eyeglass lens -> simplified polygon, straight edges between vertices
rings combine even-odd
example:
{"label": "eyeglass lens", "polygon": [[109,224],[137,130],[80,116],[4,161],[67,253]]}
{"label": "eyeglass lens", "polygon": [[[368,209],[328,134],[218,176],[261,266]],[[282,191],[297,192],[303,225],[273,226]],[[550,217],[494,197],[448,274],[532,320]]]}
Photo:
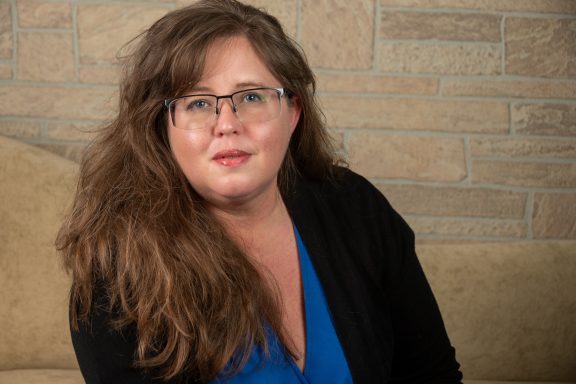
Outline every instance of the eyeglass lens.
{"label": "eyeglass lens", "polygon": [[238,118],[243,123],[259,123],[271,120],[279,116],[281,105],[280,101],[281,91],[274,88],[259,88],[255,89],[243,90],[227,96],[203,95],[191,95],[182,97],[171,101],[169,106],[172,122],[177,128],[190,130],[191,129],[199,129],[207,127],[214,123],[223,106],[227,99],[231,99],[232,103],[232,107]]}

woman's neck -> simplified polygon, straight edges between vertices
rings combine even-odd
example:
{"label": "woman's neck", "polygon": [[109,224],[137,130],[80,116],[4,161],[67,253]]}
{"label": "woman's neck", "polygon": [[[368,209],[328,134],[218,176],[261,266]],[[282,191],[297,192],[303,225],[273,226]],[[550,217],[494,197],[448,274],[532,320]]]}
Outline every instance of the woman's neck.
{"label": "woman's neck", "polygon": [[272,232],[280,226],[285,226],[287,222],[290,222],[290,218],[280,193],[278,189],[276,188],[267,193],[242,205],[220,207],[212,205],[209,206],[209,210],[233,238],[243,243],[251,243],[253,239],[266,234]]}

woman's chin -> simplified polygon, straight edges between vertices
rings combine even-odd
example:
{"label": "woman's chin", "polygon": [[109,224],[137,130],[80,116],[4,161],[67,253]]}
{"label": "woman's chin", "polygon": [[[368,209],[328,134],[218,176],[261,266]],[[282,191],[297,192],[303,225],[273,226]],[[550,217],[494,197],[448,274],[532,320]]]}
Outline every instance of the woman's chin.
{"label": "woman's chin", "polygon": [[215,186],[206,194],[200,193],[211,204],[217,206],[224,205],[233,206],[248,205],[261,199],[271,193],[275,193],[277,188],[275,183],[267,183],[263,185],[251,182],[238,181],[228,182],[223,185]]}

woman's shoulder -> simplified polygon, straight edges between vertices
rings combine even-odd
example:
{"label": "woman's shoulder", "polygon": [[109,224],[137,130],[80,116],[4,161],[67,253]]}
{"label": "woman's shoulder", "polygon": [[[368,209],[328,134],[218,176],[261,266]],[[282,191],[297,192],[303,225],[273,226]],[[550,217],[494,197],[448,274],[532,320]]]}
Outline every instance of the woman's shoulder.
{"label": "woman's shoulder", "polygon": [[333,177],[319,180],[301,177],[297,183],[292,195],[288,196],[287,203],[291,214],[297,221],[307,223],[315,223],[319,226],[328,226],[334,230],[338,230],[344,235],[348,236],[352,227],[366,234],[371,234],[376,237],[376,232],[380,233],[377,237],[381,239],[383,234],[387,239],[404,239],[411,242],[413,233],[409,226],[395,210],[387,199],[377,187],[364,177],[347,168],[340,167],[335,170]]}
{"label": "woman's shoulder", "polygon": [[368,179],[361,175],[355,172],[348,168],[342,167],[335,167],[335,175],[334,186],[338,189],[344,192],[357,192],[362,191],[371,192],[375,192],[377,189]]}
{"label": "woman's shoulder", "polygon": [[310,199],[321,202],[323,204],[333,204],[343,210],[348,209],[357,210],[371,210],[377,208],[384,211],[393,210],[389,202],[379,189],[365,177],[345,167],[335,167],[333,176],[318,180],[305,178],[301,178],[297,186],[297,193],[303,199]]}

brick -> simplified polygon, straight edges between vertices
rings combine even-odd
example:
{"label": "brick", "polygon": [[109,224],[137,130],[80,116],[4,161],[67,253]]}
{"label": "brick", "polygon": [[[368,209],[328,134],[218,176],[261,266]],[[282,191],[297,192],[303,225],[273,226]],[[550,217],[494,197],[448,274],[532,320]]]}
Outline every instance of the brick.
{"label": "brick", "polygon": [[17,78],[21,80],[48,81],[71,81],[75,80],[74,58],[73,45],[73,34],[64,32],[20,32],[18,35],[18,59]]}
{"label": "brick", "polygon": [[392,11],[382,11],[381,18],[380,38],[385,39],[404,39],[469,41],[492,42],[499,42],[501,38],[500,26],[501,16],[482,14],[443,13]]}
{"label": "brick", "polygon": [[49,123],[46,132],[46,137],[51,140],[88,142],[93,139],[98,128],[98,125],[94,124],[68,123]]}
{"label": "brick", "polygon": [[543,19],[510,17],[506,21],[506,31],[505,35],[506,45],[506,73],[517,75],[548,77],[558,77],[563,78],[567,77],[576,78],[576,19]]}
{"label": "brick", "polygon": [[390,201],[393,206],[402,214],[407,214],[443,216],[492,217],[511,219],[523,219],[527,197],[527,193],[515,192],[481,188],[436,187],[403,185],[382,185],[376,185]]}
{"label": "brick", "polygon": [[353,2],[336,0],[303,1],[301,20],[301,41],[310,63],[313,67],[322,68],[345,69],[367,69],[372,67],[373,57],[373,20],[374,0],[357,0]]}
{"label": "brick", "polygon": [[79,70],[79,78],[81,83],[102,84],[115,85],[119,83],[120,75],[120,67],[100,66],[95,67],[81,67]]}
{"label": "brick", "polygon": [[12,25],[11,9],[11,5],[7,3],[0,3],[0,59],[12,59],[13,42]]}
{"label": "brick", "polygon": [[488,44],[437,44],[410,42],[382,42],[380,46],[380,69],[387,72],[459,75],[496,75],[501,73],[501,50],[498,45]]}
{"label": "brick", "polygon": [[407,216],[405,219],[417,235],[438,236],[487,237],[500,237],[521,238],[527,236],[528,228],[527,224],[522,221],[517,221],[499,220],[495,219],[491,220],[485,219],[454,219],[417,217]]}
{"label": "brick", "polygon": [[362,93],[399,94],[428,95],[436,95],[438,87],[438,80],[433,78],[411,77],[396,77],[376,75],[342,74],[321,74],[317,74],[318,90],[321,92],[339,92]]}
{"label": "brick", "polygon": [[329,125],[334,128],[363,128],[378,129],[442,131],[446,132],[507,133],[509,129],[508,107],[506,103],[496,102],[461,101],[399,99],[331,96],[322,96],[321,103]]}
{"label": "brick", "polygon": [[445,79],[442,83],[442,95],[447,96],[476,96],[530,98],[557,98],[576,99],[576,81],[562,80],[490,80],[484,79],[480,80],[464,79]]}
{"label": "brick", "polygon": [[551,238],[576,239],[576,194],[572,193],[536,193],[534,197],[533,224],[533,234],[535,238]]}
{"label": "brick", "polygon": [[506,11],[527,12],[550,13],[565,13],[572,14],[576,13],[576,3],[572,0],[482,0],[478,1],[464,0],[380,0],[382,7],[393,6],[414,8],[444,8],[463,9],[487,11]]}
{"label": "brick", "polygon": [[71,4],[68,2],[51,2],[39,0],[29,0],[25,1],[18,1],[17,6],[19,27],[26,28],[41,28],[45,27],[52,28],[70,28],[72,24]]}
{"label": "brick", "polygon": [[576,136],[576,105],[570,104],[518,104],[512,106],[511,111],[513,129],[517,133],[531,135],[548,135],[571,136]]}
{"label": "brick", "polygon": [[243,2],[258,8],[263,9],[278,19],[282,25],[286,33],[293,38],[296,38],[297,27],[298,7],[297,0],[248,0]]}
{"label": "brick", "polygon": [[11,65],[1,64],[0,65],[0,79],[4,80],[8,79],[12,79],[13,74]]}
{"label": "brick", "polygon": [[117,63],[116,55],[123,46],[150,26],[170,10],[166,5],[142,5],[136,4],[128,6],[121,4],[79,4],[77,13],[78,35],[80,54],[80,62],[84,64]]}
{"label": "brick", "polygon": [[478,157],[483,156],[496,156],[506,158],[524,157],[537,158],[571,158],[576,159],[576,140],[564,140],[542,139],[516,138],[487,138],[471,139],[470,144],[471,152],[472,156]]}
{"label": "brick", "polygon": [[487,160],[473,160],[471,174],[473,183],[492,184],[525,187],[564,188],[576,188],[576,164],[509,161]]}
{"label": "brick", "polygon": [[41,127],[39,123],[26,122],[11,120],[0,120],[0,134],[6,136],[24,138],[26,139],[31,138],[36,138],[40,137],[41,133]]}
{"label": "brick", "polygon": [[76,162],[80,162],[85,149],[85,145],[81,144],[69,144],[47,143],[43,143],[39,144],[36,144],[36,146],[44,149],[68,159]]}
{"label": "brick", "polygon": [[21,84],[17,86],[5,85],[0,85],[0,115],[10,116],[73,119],[101,120],[112,117],[117,104],[117,90],[111,87],[86,88],[72,87],[50,87],[25,85]]}
{"label": "brick", "polygon": [[349,155],[351,167],[367,177],[418,180],[453,181],[459,181],[465,178],[467,173],[464,155],[464,144],[462,139],[454,139],[384,135],[365,133],[354,133],[349,136]]}

